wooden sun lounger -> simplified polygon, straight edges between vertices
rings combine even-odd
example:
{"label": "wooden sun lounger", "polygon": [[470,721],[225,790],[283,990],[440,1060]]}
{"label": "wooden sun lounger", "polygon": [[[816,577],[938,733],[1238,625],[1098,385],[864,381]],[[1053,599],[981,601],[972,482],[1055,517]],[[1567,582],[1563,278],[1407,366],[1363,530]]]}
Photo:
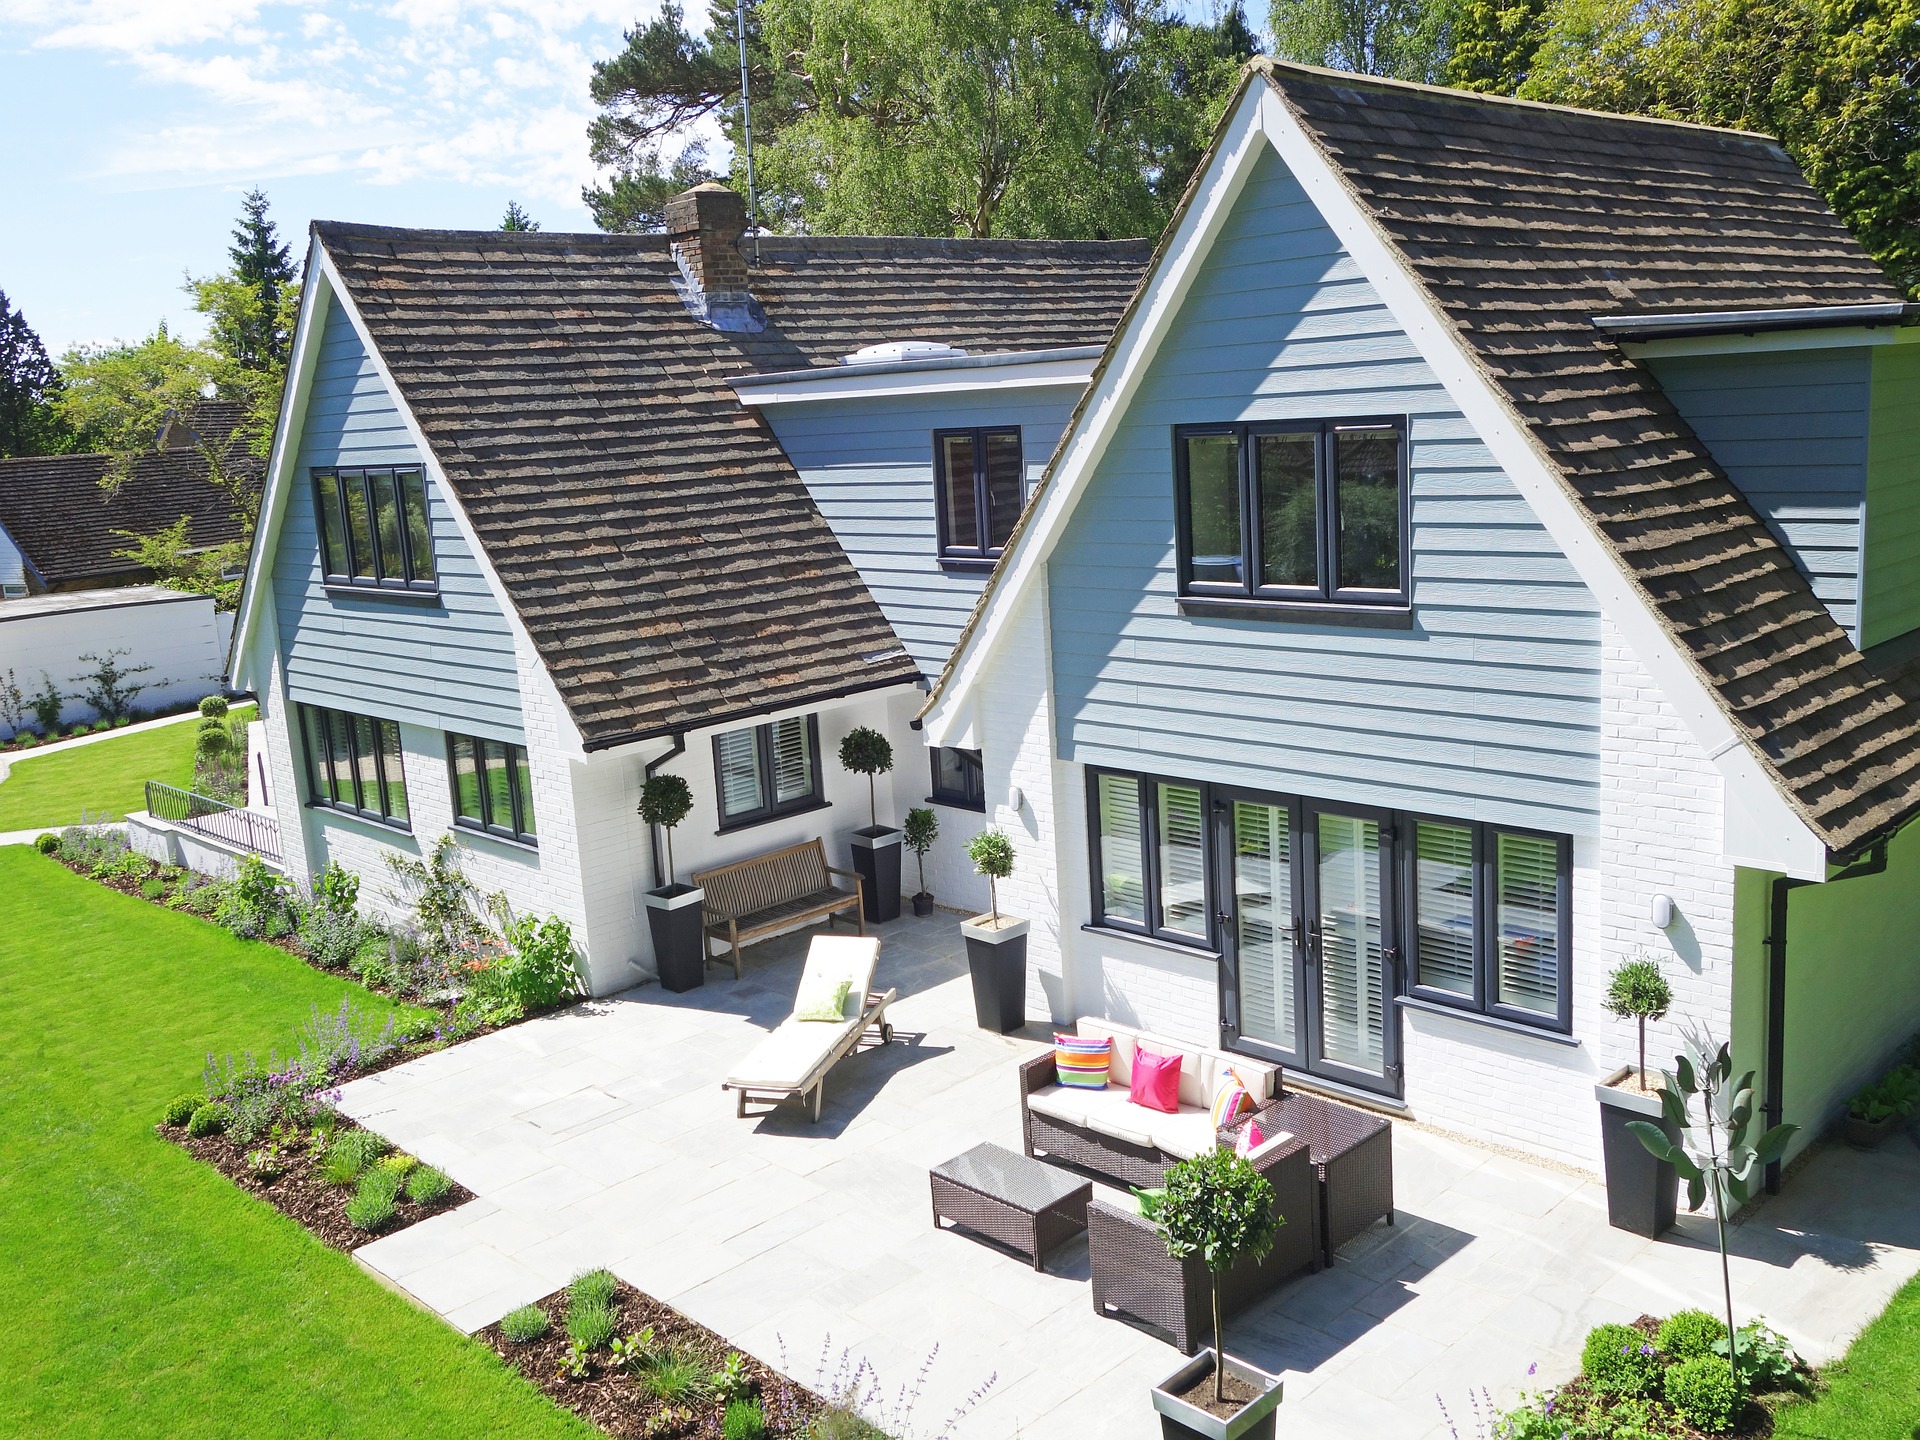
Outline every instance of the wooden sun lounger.
{"label": "wooden sun lounger", "polygon": [[749,1100],[773,1104],[798,1096],[805,1103],[810,1121],[817,1122],[822,1112],[825,1078],[835,1064],[872,1035],[881,1046],[892,1041],[892,1027],[885,1015],[897,992],[871,989],[879,945],[878,939],[816,936],[810,949],[801,988],[809,977],[827,976],[831,984],[845,977],[851,984],[845,1018],[837,1025],[788,1017],[737,1065],[722,1087],[736,1092],[736,1114],[745,1117]]}

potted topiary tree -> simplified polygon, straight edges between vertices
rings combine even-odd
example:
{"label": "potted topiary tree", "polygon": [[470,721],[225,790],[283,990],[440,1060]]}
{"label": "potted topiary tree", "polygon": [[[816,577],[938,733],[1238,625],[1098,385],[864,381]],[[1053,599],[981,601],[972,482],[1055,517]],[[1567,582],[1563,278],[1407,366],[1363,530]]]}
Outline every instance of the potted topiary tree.
{"label": "potted topiary tree", "polygon": [[[1676,1220],[1678,1175],[1673,1166],[1654,1157],[1635,1137],[1629,1126],[1637,1122],[1663,1123],[1660,1097],[1649,1088],[1645,1060],[1645,1022],[1662,1018],[1672,1002],[1671,988],[1653,959],[1641,953],[1615,968],[1602,1004],[1610,1013],[1638,1021],[1639,1067],[1623,1066],[1594,1087],[1599,1102],[1610,1225],[1653,1239],[1672,1226]],[[1678,1132],[1669,1130],[1669,1139],[1678,1140]]]}
{"label": "potted topiary tree", "polygon": [[642,819],[664,831],[665,851],[664,883],[645,895],[659,981],[663,989],[679,993],[703,985],[705,972],[702,889],[675,881],[671,832],[690,812],[694,804],[688,782],[678,775],[654,774],[645,781],[638,811]]}
{"label": "potted topiary tree", "polygon": [[967,854],[977,872],[990,880],[990,912],[962,923],[979,1027],[1007,1034],[1025,1023],[1026,956],[1029,921],[999,914],[997,907],[997,881],[1011,876],[1015,858],[1011,839],[996,827],[978,833],[967,844]]}
{"label": "potted topiary tree", "polygon": [[914,915],[924,918],[932,915],[934,898],[925,885],[924,858],[939,835],[939,824],[936,812],[931,807],[918,807],[907,810],[904,826],[904,844],[916,854],[918,889],[912,898]]}
{"label": "potted topiary tree", "polygon": [[1220,1277],[1241,1260],[1258,1260],[1270,1251],[1278,1225],[1273,1188],[1248,1160],[1225,1148],[1216,1148],[1169,1168],[1153,1211],[1172,1259],[1199,1256],[1209,1273],[1215,1345],[1201,1351],[1153,1389],[1152,1398],[1166,1436],[1204,1437],[1212,1440],[1272,1440],[1282,1393],[1280,1378],[1224,1355],[1219,1292]]}
{"label": "potted topiary tree", "polygon": [[865,919],[870,922],[889,921],[899,916],[901,883],[901,830],[878,824],[874,777],[892,770],[893,754],[890,742],[876,730],[863,726],[850,730],[840,743],[839,758],[843,769],[869,778],[870,826],[852,832],[853,867],[862,881]]}

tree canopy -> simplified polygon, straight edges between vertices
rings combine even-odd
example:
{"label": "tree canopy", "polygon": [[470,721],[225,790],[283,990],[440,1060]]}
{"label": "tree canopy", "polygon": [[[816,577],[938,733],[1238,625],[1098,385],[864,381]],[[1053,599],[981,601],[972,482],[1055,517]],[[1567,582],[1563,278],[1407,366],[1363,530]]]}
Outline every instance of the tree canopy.
{"label": "tree canopy", "polygon": [[498,228],[504,232],[538,232],[541,228],[540,222],[535,220],[515,201],[510,200]]}
{"label": "tree canopy", "polygon": [[43,343],[20,310],[12,307],[5,293],[0,290],[0,458],[60,453],[70,447],[72,435],[53,404],[60,388],[60,375],[45,351]]}
{"label": "tree canopy", "polygon": [[[1103,237],[1155,234],[1163,226],[1201,155],[1255,40],[1237,3],[1212,22],[1187,22],[1164,0],[761,0],[748,11],[747,45],[759,218],[773,228],[825,233]],[[615,176],[584,195],[599,224],[614,229],[655,228],[664,198],[707,176],[705,155],[685,142],[689,126],[710,116],[738,144],[740,81],[734,7],[718,0],[704,35],[692,35],[676,5],[628,33],[623,51],[596,66],[590,89],[601,110],[590,131],[593,158]],[[722,178],[744,190],[744,174]]]}
{"label": "tree canopy", "polygon": [[1353,72],[1416,81],[1440,80],[1448,50],[1453,0],[1306,0],[1274,0],[1268,15],[1276,57]]}

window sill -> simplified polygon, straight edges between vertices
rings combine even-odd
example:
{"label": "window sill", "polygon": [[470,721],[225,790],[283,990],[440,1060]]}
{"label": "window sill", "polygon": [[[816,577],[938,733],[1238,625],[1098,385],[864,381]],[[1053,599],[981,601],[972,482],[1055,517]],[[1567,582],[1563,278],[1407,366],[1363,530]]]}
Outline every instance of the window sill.
{"label": "window sill", "polygon": [[1405,1009],[1452,1018],[1463,1022],[1539,1039],[1553,1044],[1579,1049],[1583,1044],[1577,1037],[1555,1030],[1409,996],[1396,997],[1396,1004]]}
{"label": "window sill", "polygon": [[368,826],[388,835],[412,835],[410,823],[392,821],[362,812],[325,803],[308,801],[305,806],[307,810],[324,816],[338,818]]}
{"label": "window sill", "polygon": [[331,598],[369,599],[379,601],[422,606],[439,606],[442,601],[441,593],[436,589],[430,591],[381,586],[344,584],[323,581],[323,590]]}
{"label": "window sill", "polygon": [[998,557],[942,556],[938,557],[941,568],[947,572],[959,574],[988,574],[998,562]]}
{"label": "window sill", "polygon": [[1183,596],[1177,599],[1179,614],[1194,618],[1259,619],[1271,621],[1391,629],[1412,629],[1413,615],[1411,605],[1385,605],[1301,602]]}
{"label": "window sill", "polygon": [[977,802],[932,795],[926,796],[926,804],[971,811],[984,814],[987,808],[984,799]]}
{"label": "window sill", "polygon": [[514,850],[538,854],[538,843],[500,834],[465,821],[456,817],[452,828],[460,835],[489,841]]}
{"label": "window sill", "polygon": [[1198,961],[1217,963],[1221,957],[1219,952],[1201,945],[1189,945],[1113,926],[1086,923],[1080,927],[1083,932],[1105,937],[1117,938],[1150,948],[1170,952]]}
{"label": "window sill", "polygon": [[750,816],[724,823],[715,830],[715,835],[725,835],[754,828],[832,807],[832,802],[823,799],[804,805],[770,812],[758,812]]}

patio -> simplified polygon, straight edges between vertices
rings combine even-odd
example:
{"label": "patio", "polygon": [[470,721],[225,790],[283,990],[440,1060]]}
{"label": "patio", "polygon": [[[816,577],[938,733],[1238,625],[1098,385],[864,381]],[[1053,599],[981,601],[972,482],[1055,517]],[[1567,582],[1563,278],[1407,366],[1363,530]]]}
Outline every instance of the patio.
{"label": "patio", "polygon": [[[955,1433],[980,1437],[1158,1434],[1145,1391],[1181,1360],[1169,1345],[1091,1310],[1084,1238],[1053,1254],[1047,1271],[931,1225],[927,1168],[985,1139],[1020,1149],[1015,1064],[1045,1043],[1042,1029],[1006,1038],[977,1030],[957,923],[945,915],[885,925],[877,985],[898,988],[895,1044],[849,1057],[830,1076],[822,1122],[808,1126],[797,1108],[741,1120],[719,1079],[791,1005],[806,933],[753,947],[743,981],[714,969],[706,987],[678,996],[648,986],[482,1038],[347,1086],[343,1109],[471,1188],[479,1200],[357,1251],[367,1268],[469,1332],[558,1287],[581,1268],[600,1264],[804,1382],[822,1384],[847,1352],[871,1362],[890,1398],[924,1376],[915,1427],[930,1432],[991,1375],[995,1383]],[[1609,1229],[1599,1183],[1400,1123],[1394,1128],[1398,1226],[1377,1226],[1344,1249],[1331,1270],[1299,1277],[1229,1324],[1229,1349],[1287,1377],[1282,1425],[1293,1434],[1393,1440],[1447,1435],[1435,1395],[1462,1417],[1471,1391],[1488,1386],[1497,1401],[1570,1375],[1591,1325],[1720,1300],[1711,1225],[1693,1217],[1659,1244]],[[1826,1147],[1736,1231],[1735,1300],[1743,1316],[1762,1315],[1816,1363],[1829,1361],[1920,1265],[1920,1148],[1899,1140],[1872,1156]]]}

